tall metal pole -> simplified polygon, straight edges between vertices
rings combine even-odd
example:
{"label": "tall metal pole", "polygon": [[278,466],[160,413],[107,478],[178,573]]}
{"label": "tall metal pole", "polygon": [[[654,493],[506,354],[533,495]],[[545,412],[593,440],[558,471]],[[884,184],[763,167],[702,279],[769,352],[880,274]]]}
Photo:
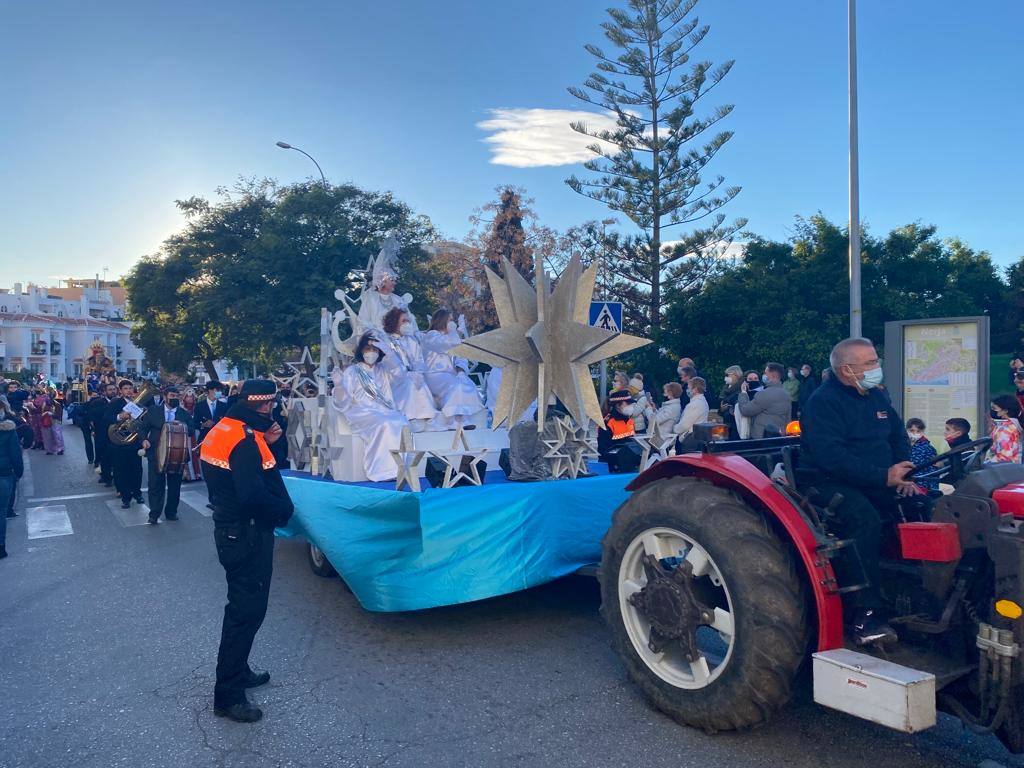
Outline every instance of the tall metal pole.
{"label": "tall metal pole", "polygon": [[328,186],[324,173],[316,160],[307,152],[284,141],[278,141],[275,145],[283,149],[290,149],[301,153],[311,160],[317,168],[321,176],[322,182],[326,190]]}
{"label": "tall metal pole", "polygon": [[849,248],[850,312],[850,337],[862,337],[861,276],[861,251],[859,217],[858,122],[857,76],[856,11],[856,0],[848,0],[849,60],[848,64],[849,92]]}

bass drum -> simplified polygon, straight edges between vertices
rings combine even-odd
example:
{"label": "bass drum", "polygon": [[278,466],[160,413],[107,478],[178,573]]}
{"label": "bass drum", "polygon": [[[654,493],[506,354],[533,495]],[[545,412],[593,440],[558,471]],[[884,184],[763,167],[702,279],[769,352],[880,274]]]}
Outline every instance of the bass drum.
{"label": "bass drum", "polygon": [[161,430],[159,441],[156,447],[156,470],[162,474],[181,474],[188,459],[188,429],[186,423],[175,421],[165,423]]}

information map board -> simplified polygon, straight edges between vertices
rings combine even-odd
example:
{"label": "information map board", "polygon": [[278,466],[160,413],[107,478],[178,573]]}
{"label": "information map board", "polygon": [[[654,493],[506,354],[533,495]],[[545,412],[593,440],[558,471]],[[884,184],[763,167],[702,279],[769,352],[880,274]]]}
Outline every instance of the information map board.
{"label": "information map board", "polygon": [[945,421],[951,418],[964,418],[972,425],[971,436],[973,440],[986,433],[985,418],[988,412],[989,318],[985,316],[960,318],[939,318],[923,320],[887,322],[885,329],[885,379],[891,393],[894,405],[904,420],[917,416],[926,423],[926,436],[940,453],[946,450],[943,433]]}

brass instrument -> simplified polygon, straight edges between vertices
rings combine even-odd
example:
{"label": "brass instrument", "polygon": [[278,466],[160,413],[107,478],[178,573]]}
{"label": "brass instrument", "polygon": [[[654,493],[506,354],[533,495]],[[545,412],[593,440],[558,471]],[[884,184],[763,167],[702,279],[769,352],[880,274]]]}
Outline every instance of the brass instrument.
{"label": "brass instrument", "polygon": [[[127,445],[136,441],[143,428],[143,423],[146,413],[146,408],[137,418],[130,418],[119,421],[108,427],[108,437],[111,443],[121,446]],[[146,382],[141,391],[132,401],[136,406],[141,406],[143,402],[151,401],[157,390],[150,382]]]}

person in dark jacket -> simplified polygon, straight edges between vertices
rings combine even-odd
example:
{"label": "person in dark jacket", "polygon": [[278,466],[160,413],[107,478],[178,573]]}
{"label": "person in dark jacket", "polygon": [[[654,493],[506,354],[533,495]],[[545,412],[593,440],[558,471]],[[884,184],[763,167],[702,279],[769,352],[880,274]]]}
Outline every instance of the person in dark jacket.
{"label": "person in dark jacket", "polygon": [[110,383],[101,385],[99,397],[89,401],[87,417],[92,425],[95,443],[95,458],[94,465],[99,468],[99,483],[107,487],[112,486],[112,465],[113,455],[107,431],[113,422],[108,419],[107,409],[112,401],[116,396],[116,384]]}
{"label": "person in dark jacket", "polygon": [[213,380],[207,383],[205,387],[206,391],[205,397],[198,401],[195,407],[194,418],[195,425],[199,432],[199,442],[201,443],[209,431],[225,414],[227,410],[227,404],[219,399],[222,388],[221,382]]}
{"label": "person in dark jacket", "polygon": [[15,381],[7,381],[6,395],[12,413],[20,413],[24,405],[30,394],[28,390],[21,386]]}
{"label": "person in dark jacket", "polygon": [[157,464],[157,448],[164,425],[169,421],[183,422],[190,434],[193,428],[192,418],[181,405],[177,387],[169,386],[164,390],[161,404],[149,406],[144,417],[145,435],[142,445],[146,452],[148,463],[148,523],[156,525],[162,513],[167,521],[178,520],[178,508],[183,472],[159,472]]}
{"label": "person in dark jacket", "polygon": [[896,494],[907,496],[920,494],[922,490],[905,476],[914,466],[910,460],[910,447],[902,420],[878,388],[882,381],[882,370],[873,343],[867,339],[851,337],[833,347],[830,359],[833,375],[811,396],[801,417],[802,449],[800,460],[804,472],[810,475],[807,485],[816,489],[825,505],[838,493],[842,498],[830,527],[837,536],[855,540],[868,584],[867,588],[852,593],[846,607],[850,609],[853,640],[859,644],[896,640],[896,635],[881,613],[879,560],[884,516],[887,522],[897,519]]}
{"label": "person in dark jacket", "polygon": [[[916,418],[907,419],[906,425],[907,433],[910,444],[910,460],[916,467],[934,459],[937,455],[937,450],[930,442],[925,434],[926,426],[922,419]],[[931,491],[938,491],[938,484],[937,480],[931,480],[919,484]]]}
{"label": "person in dark jacket", "polygon": [[242,386],[236,403],[209,433],[201,448],[203,471],[214,507],[214,538],[220,563],[225,570],[228,589],[228,601],[225,607],[217,662],[214,695],[214,714],[240,722],[257,722],[262,716],[262,711],[248,701],[245,689],[265,684],[270,678],[269,673],[252,669],[248,660],[254,638],[262,623],[267,609],[273,561],[274,528],[287,524],[293,512],[293,506],[269,446],[281,437],[281,429],[270,417],[276,398],[276,386],[269,380],[247,380]]}
{"label": "person in dark jacket", "polygon": [[0,510],[5,513],[0,515],[0,559],[7,558],[6,543],[7,515],[6,510],[13,497],[15,485],[22,475],[24,467],[21,446],[17,436],[16,425],[10,412],[8,403],[0,397]]}
{"label": "person in dark jacket", "polygon": [[[143,473],[140,453],[143,439],[142,434],[136,434],[134,439],[122,445],[113,443],[109,444],[108,451],[111,455],[114,485],[121,499],[123,509],[129,509],[133,500],[140,505],[144,503],[141,490]],[[130,380],[124,378],[117,384],[120,395],[109,403],[104,414],[104,423],[110,425],[133,418],[126,408],[135,395],[134,386]]]}
{"label": "person in dark jacket", "polygon": [[810,365],[804,362],[797,376],[799,383],[799,388],[797,398],[797,404],[798,414],[802,411],[811,396],[818,386],[818,382]]}

